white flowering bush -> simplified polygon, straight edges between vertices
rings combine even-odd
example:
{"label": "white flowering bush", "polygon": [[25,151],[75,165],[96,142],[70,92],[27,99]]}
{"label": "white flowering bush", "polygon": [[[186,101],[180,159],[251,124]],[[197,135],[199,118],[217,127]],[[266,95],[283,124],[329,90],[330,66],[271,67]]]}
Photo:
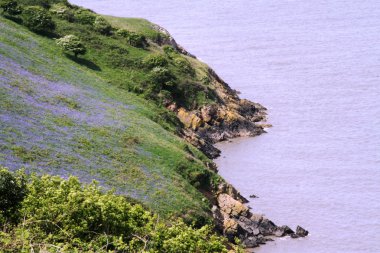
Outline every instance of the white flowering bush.
{"label": "white flowering bush", "polygon": [[67,52],[68,53],[73,53],[76,58],[80,53],[82,55],[86,53],[86,48],[78,37],[74,35],[68,35],[56,40],[57,45],[61,47],[63,51]]}

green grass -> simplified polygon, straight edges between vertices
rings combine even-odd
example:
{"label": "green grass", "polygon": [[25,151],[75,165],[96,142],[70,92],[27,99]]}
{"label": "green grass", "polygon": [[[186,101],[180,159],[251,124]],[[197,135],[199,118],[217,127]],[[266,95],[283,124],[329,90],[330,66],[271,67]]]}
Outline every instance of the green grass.
{"label": "green grass", "polygon": [[[18,124],[11,122],[0,126],[1,135],[0,140],[0,164],[16,169],[23,165],[30,171],[44,172],[66,176],[73,173],[86,181],[96,178],[106,187],[115,188],[117,192],[137,199],[164,217],[175,216],[182,216],[190,220],[196,217],[208,217],[209,204],[198,190],[202,185],[193,181],[201,175],[211,175],[209,182],[220,178],[203,165],[209,161],[202,153],[175,135],[178,124],[174,115],[168,112],[155,101],[128,91],[134,87],[141,86],[149,75],[150,70],[139,64],[120,68],[115,66],[110,61],[117,50],[127,50],[127,61],[141,62],[146,56],[163,50],[157,46],[147,49],[136,48],[123,43],[122,38],[109,37],[98,34],[83,25],[56,19],[58,34],[77,34],[88,45],[88,54],[81,59],[75,61],[61,52],[53,39],[36,35],[22,26],[0,17],[0,55],[4,64],[0,65],[0,81],[0,113],[14,118],[21,117],[29,120],[30,126],[23,128]],[[130,30],[143,33],[149,38],[149,22],[137,19],[121,19],[120,25],[128,22]],[[170,68],[181,82],[196,82],[198,77],[192,77],[182,73],[171,63]],[[46,84],[60,86],[71,91],[45,93],[44,88]],[[101,120],[92,122],[82,121],[75,117],[76,113],[90,119],[102,114]],[[55,108],[67,108],[68,114],[56,114]],[[169,122],[162,117],[172,117],[174,123]],[[119,20],[112,18],[111,23],[117,25]],[[208,98],[202,97],[203,103],[209,102]],[[197,68],[196,72],[203,72]]]}
{"label": "green grass", "polygon": [[110,24],[116,28],[119,28],[128,30],[132,32],[138,33],[143,35],[150,39],[155,40],[160,37],[165,37],[165,35],[153,29],[152,28],[152,23],[145,19],[139,18],[123,18],[105,15],[103,15]]}

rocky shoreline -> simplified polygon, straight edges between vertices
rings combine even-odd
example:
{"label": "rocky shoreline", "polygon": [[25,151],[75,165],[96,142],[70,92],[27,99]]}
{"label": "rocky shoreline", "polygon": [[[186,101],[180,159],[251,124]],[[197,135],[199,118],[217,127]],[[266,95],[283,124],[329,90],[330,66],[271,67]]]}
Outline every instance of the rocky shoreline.
{"label": "rocky shoreline", "polygon": [[[184,126],[180,133],[181,136],[190,143],[198,148],[207,156],[211,159],[217,158],[221,152],[213,145],[216,143],[238,137],[255,136],[265,133],[264,128],[270,126],[266,123],[266,108],[259,104],[245,99],[240,99],[237,92],[229,87],[211,68],[208,68],[208,75],[211,84],[214,88],[219,100],[219,104],[207,105],[197,109],[189,111],[184,108],[178,108],[176,104],[168,104],[167,108],[175,113]],[[246,204],[249,201],[241,195],[233,186],[227,183],[222,183],[211,193],[205,194],[213,205],[212,210],[212,215],[214,219],[216,228],[220,233],[227,237],[230,242],[234,242],[234,238],[239,238],[243,245],[247,248],[253,248],[272,240],[272,237],[277,237],[290,236],[294,238],[304,237],[308,235],[308,231],[299,226],[294,231],[286,225],[282,226],[278,226],[270,220],[262,215],[254,214]],[[180,53],[195,58],[195,56],[186,51],[184,48],[177,44],[173,37],[162,27],[155,25],[155,29],[165,34],[168,37],[161,43],[173,46]],[[215,163],[207,164],[210,169],[217,171],[217,167]]]}

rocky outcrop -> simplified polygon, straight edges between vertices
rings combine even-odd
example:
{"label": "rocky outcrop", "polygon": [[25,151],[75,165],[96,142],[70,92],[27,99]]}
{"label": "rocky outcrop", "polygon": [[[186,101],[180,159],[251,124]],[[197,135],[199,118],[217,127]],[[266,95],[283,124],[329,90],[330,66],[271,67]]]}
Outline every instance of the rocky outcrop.
{"label": "rocky outcrop", "polygon": [[[226,100],[218,105],[206,105],[196,110],[188,111],[184,108],[176,108],[175,111],[178,118],[184,126],[183,132],[183,137],[206,154],[210,158],[216,158],[220,153],[213,145],[218,142],[238,137],[255,136],[265,133],[263,125],[257,124],[258,122],[265,121],[266,117],[265,108],[258,104],[244,99],[239,99],[235,93],[227,87],[223,87],[224,91],[220,91],[219,95]],[[170,104],[167,108],[174,108]]]}
{"label": "rocky outcrop", "polygon": [[217,192],[215,192],[216,198],[216,203],[212,209],[213,218],[214,218],[217,229],[227,237],[229,241],[233,242],[235,238],[239,238],[245,247],[250,248],[256,247],[269,241],[271,241],[273,236],[277,237],[290,236],[293,238],[297,238],[309,234],[306,230],[298,226],[296,232],[287,226],[278,226],[262,215],[252,213],[248,207],[244,204],[248,201],[238,193],[231,185],[224,183],[219,186]]}
{"label": "rocky outcrop", "polygon": [[160,45],[169,45],[182,54],[189,56],[193,58],[197,58],[195,56],[191,54],[187,51],[175,41],[175,40],[166,29],[156,24],[152,24],[152,28],[155,30],[160,32],[166,36],[162,37],[162,35],[159,39],[159,41],[155,41]]}

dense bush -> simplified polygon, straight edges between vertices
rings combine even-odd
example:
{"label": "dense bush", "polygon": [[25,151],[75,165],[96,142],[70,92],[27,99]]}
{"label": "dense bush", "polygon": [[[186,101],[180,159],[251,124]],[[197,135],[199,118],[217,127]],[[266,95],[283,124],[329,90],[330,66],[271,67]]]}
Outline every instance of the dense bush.
{"label": "dense bush", "polygon": [[67,6],[63,4],[55,4],[50,8],[50,12],[56,16],[61,19],[68,20],[66,21],[73,22],[74,20],[74,14],[72,10]]}
{"label": "dense bush", "polygon": [[50,8],[53,4],[60,3],[64,4],[69,5],[68,1],[66,0],[18,0],[19,3],[23,5],[34,6],[40,6],[46,9]]}
{"label": "dense bush", "polygon": [[[22,202],[19,208],[21,217],[17,226],[6,229],[7,224],[1,224],[0,248],[8,252],[121,252],[165,252],[169,253],[206,252],[227,252],[224,239],[213,234],[211,226],[204,226],[198,229],[188,226],[182,220],[172,221],[170,225],[161,221],[154,215],[139,204],[131,204],[126,197],[116,195],[111,191],[104,193],[95,182],[89,185],[82,186],[76,177],[71,177],[67,180],[52,176],[31,176],[30,181],[27,186],[28,194]],[[13,187],[3,188],[2,196],[8,196],[12,191]],[[15,178],[12,174],[1,168],[0,175]],[[21,199],[17,199],[18,204]]]}
{"label": "dense bush", "polygon": [[21,14],[22,10],[23,9],[19,6],[17,1],[13,0],[4,0],[0,1],[0,8],[3,9],[4,13],[8,15],[12,16],[16,15]]}
{"label": "dense bush", "polygon": [[56,40],[57,45],[61,47],[62,49],[63,50],[68,53],[73,53],[76,58],[79,54],[83,54],[82,55],[86,53],[86,49],[85,47],[78,37],[74,35],[68,35]]}
{"label": "dense bush", "polygon": [[161,88],[157,91],[159,91],[162,89],[170,89],[174,87],[175,87],[176,83],[175,82],[175,77],[172,72],[168,69],[163,67],[156,67],[152,69],[149,77],[152,84],[156,85],[156,86]]}
{"label": "dense bush", "polygon": [[97,16],[96,14],[89,10],[81,8],[79,8],[74,12],[75,21],[81,24],[89,25],[93,25]]}
{"label": "dense bush", "polygon": [[131,32],[127,31],[129,30],[123,29],[119,29],[116,31],[116,35],[126,38],[128,37]]}
{"label": "dense bush", "polygon": [[144,48],[149,45],[148,44],[148,43],[145,37],[145,36],[139,34],[133,33],[128,36],[128,41],[130,45],[135,47]]}
{"label": "dense bush", "polygon": [[94,22],[94,29],[100,33],[105,35],[109,35],[112,29],[111,25],[102,17],[101,16],[97,16]]}
{"label": "dense bush", "polygon": [[116,31],[116,35],[126,38],[127,38],[129,44],[132,46],[140,48],[144,48],[148,46],[148,43],[145,36],[132,32],[129,31],[125,29],[119,29]]}
{"label": "dense bush", "polygon": [[192,76],[195,75],[195,71],[192,67],[189,61],[182,57],[177,57],[174,59],[174,63],[181,71],[182,72],[188,74]]}
{"label": "dense bush", "polygon": [[26,182],[24,176],[20,173],[16,175],[3,168],[0,167],[0,217],[3,216],[6,218],[8,218],[17,212],[17,210],[21,202],[24,198],[26,194]]}
{"label": "dense bush", "polygon": [[46,10],[41,7],[37,6],[29,6],[24,9],[22,13],[23,24],[31,30],[35,32],[43,34],[47,34],[53,32],[55,28],[55,24],[52,19],[50,15]]}
{"label": "dense bush", "polygon": [[168,61],[165,57],[165,56],[158,54],[151,54],[153,55],[149,55],[143,59],[143,62],[144,66],[150,69],[152,69],[156,67],[164,67],[168,66]]}
{"label": "dense bush", "polygon": [[164,47],[163,45],[163,50],[167,56],[168,55],[171,59],[172,55],[176,55],[178,54],[176,50],[171,46],[167,45],[165,45]]}

